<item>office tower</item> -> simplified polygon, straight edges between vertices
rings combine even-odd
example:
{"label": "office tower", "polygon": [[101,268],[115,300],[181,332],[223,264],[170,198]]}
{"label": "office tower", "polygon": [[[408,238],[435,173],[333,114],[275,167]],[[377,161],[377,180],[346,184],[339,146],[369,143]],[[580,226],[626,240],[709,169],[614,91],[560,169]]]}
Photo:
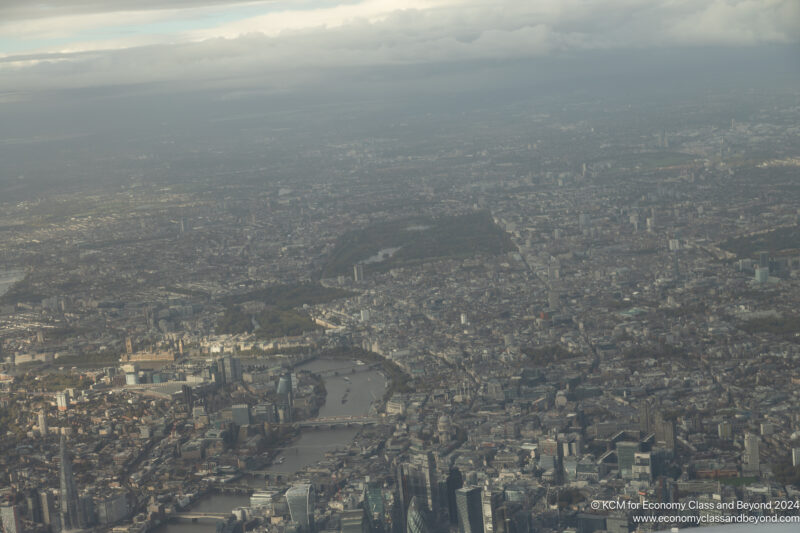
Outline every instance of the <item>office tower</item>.
{"label": "office tower", "polygon": [[221,359],[221,365],[217,365],[221,368],[223,383],[235,383],[241,381],[242,374],[241,367],[241,363],[238,358],[233,357],[228,354]]}
{"label": "office tower", "polygon": [[446,498],[448,510],[448,515],[449,521],[452,526],[456,526],[458,523],[458,512],[456,498],[456,491],[463,487],[463,477],[457,468],[451,468],[446,479]]}
{"label": "office tower", "polygon": [[412,457],[410,462],[398,464],[398,471],[399,496],[403,517],[406,517],[411,500],[416,497],[418,507],[422,510],[433,513],[434,517],[438,511],[438,484],[436,480],[435,461],[432,452],[418,454]]}
{"label": "office tower", "polygon": [[79,501],[79,497],[74,482],[71,461],[67,453],[65,438],[62,435],[60,443],[60,491],[61,521],[63,529],[78,529],[83,527],[82,515]]}
{"label": "office tower", "polygon": [[5,533],[22,533],[24,531],[19,513],[18,507],[14,505],[3,505],[0,509],[0,519],[2,519],[2,525]]}
{"label": "office tower", "polygon": [[650,452],[636,452],[634,455],[634,462],[632,468],[632,476],[634,479],[648,481],[652,480],[653,476],[652,469],[652,458]]}
{"label": "office tower", "polygon": [[48,433],[48,428],[46,411],[44,409],[38,413],[38,425],[40,434],[42,437],[46,437]]}
{"label": "office tower", "polygon": [[315,494],[313,485],[309,484],[299,484],[291,487],[286,493],[286,499],[292,522],[299,526],[302,532],[314,532],[314,518]]}
{"label": "office tower", "polygon": [[79,521],[81,529],[94,525],[95,521],[95,510],[94,499],[88,494],[84,494],[79,497]]}
{"label": "office tower", "polygon": [[769,256],[769,252],[765,251],[760,251],[762,252],[758,252],[758,266],[764,268],[769,268],[770,257]]}
{"label": "office tower", "polygon": [[717,428],[718,432],[718,437],[722,440],[732,440],[732,426],[730,422],[727,421],[723,421],[718,424]]}
{"label": "office tower", "polygon": [[193,390],[191,386],[184,384],[181,388],[183,402],[187,409],[187,411],[191,411],[193,406],[194,397],[193,396]]}
{"label": "office tower", "polygon": [[359,263],[354,265],[354,281],[359,282],[363,281],[364,277],[363,264]]}
{"label": "office tower", "polygon": [[743,469],[754,474],[760,470],[760,439],[757,435],[750,433],[746,433],[744,440],[745,451],[744,456],[744,464]]}
{"label": "office tower", "polygon": [[484,533],[500,533],[502,523],[499,519],[497,510],[502,505],[502,493],[493,491],[488,486],[483,489],[481,496],[481,501],[483,524],[483,529]]}
{"label": "office tower", "polygon": [[459,533],[483,533],[482,491],[479,487],[466,487],[456,490],[456,496]]}
{"label": "office tower", "polygon": [[639,406],[638,412],[639,422],[639,428],[640,432],[646,435],[654,431],[654,422],[652,410],[650,403],[646,401],[643,401]]}
{"label": "office tower", "polygon": [[757,266],[755,269],[754,278],[756,282],[760,283],[764,283],[768,282],[769,278],[769,266],[765,267]]}
{"label": "office tower", "polygon": [[795,467],[800,466],[800,447],[796,447],[792,449],[792,465]]}
{"label": "office tower", "polygon": [[342,513],[341,524],[340,533],[366,533],[370,530],[363,507],[358,509],[344,510]]}
{"label": "office tower", "polygon": [[436,493],[436,489],[438,486],[436,479],[436,468],[434,456],[432,452],[426,452],[428,453],[418,454],[413,457],[412,461],[416,466],[422,481],[424,492],[426,499],[421,503],[426,506],[427,510],[433,513],[437,513],[438,509],[438,500]]}
{"label": "office tower", "polygon": [[617,442],[616,447],[618,462],[618,466],[621,477],[626,478],[631,478],[633,475],[633,466],[635,462],[635,454],[640,451],[640,446],[638,442]]}
{"label": "office tower", "polygon": [[68,394],[62,391],[55,394],[57,407],[59,411],[66,411],[68,407]]}
{"label": "office tower", "polygon": [[58,514],[56,510],[54,496],[50,490],[40,490],[38,495],[40,500],[40,504],[42,519],[42,523],[50,527],[51,531],[55,533],[60,530],[59,523]]}
{"label": "office tower", "polygon": [[26,508],[26,518],[32,522],[38,523],[42,523],[42,509],[39,495],[36,489],[30,489],[25,492]]}
{"label": "office tower", "polygon": [[421,505],[416,496],[411,498],[406,517],[406,526],[405,533],[428,533],[429,529],[427,523],[425,507]]}
{"label": "office tower", "polygon": [[239,426],[250,425],[250,411],[248,405],[244,404],[238,404],[231,407],[233,422]]}
{"label": "office tower", "polygon": [[670,450],[675,450],[675,423],[671,420],[665,420],[661,412],[657,412],[655,419],[655,439],[657,444],[661,445]]}

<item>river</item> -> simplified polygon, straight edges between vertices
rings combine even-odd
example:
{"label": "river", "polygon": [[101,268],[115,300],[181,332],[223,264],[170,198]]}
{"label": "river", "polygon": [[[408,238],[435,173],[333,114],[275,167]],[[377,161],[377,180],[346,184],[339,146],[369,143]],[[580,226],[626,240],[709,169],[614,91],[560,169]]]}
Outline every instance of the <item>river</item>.
{"label": "river", "polygon": [[[318,372],[340,371],[340,376],[331,375],[324,378],[327,393],[325,403],[320,409],[318,416],[322,418],[336,416],[356,416],[369,414],[372,402],[382,396],[387,385],[382,373],[376,370],[363,371],[352,361],[345,361],[318,359],[302,365],[297,369]],[[279,454],[285,458],[284,463],[271,465],[268,470],[276,472],[293,473],[322,459],[325,453],[346,447],[359,431],[357,428],[333,430],[304,430],[298,439],[294,441]],[[249,505],[249,496],[209,495],[199,500],[192,507],[192,511],[222,512]],[[193,524],[185,523],[169,524],[159,529],[158,533],[190,533],[214,533],[217,529],[213,522],[201,521]],[[258,478],[251,478],[250,482],[253,487],[259,489],[266,488],[265,482]],[[351,373],[352,368],[356,368],[356,374]]]}

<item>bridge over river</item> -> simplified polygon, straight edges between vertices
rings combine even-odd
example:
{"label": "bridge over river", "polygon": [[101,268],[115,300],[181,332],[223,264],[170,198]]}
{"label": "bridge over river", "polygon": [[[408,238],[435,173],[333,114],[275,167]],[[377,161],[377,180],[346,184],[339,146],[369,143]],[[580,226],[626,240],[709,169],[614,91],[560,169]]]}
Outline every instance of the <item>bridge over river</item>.
{"label": "bridge over river", "polygon": [[227,513],[201,512],[181,512],[170,515],[170,519],[183,520],[189,520],[193,521],[200,520],[225,520],[233,513],[229,512]]}
{"label": "bridge over river", "polygon": [[334,429],[346,427],[360,427],[379,424],[382,419],[374,416],[331,416],[301,421],[294,424],[297,427],[302,428],[325,429]]}
{"label": "bridge over river", "polygon": [[383,366],[379,363],[375,363],[371,364],[358,365],[322,370],[315,370],[313,373],[323,378],[339,376],[340,377],[346,377],[351,375],[374,370],[380,370]]}

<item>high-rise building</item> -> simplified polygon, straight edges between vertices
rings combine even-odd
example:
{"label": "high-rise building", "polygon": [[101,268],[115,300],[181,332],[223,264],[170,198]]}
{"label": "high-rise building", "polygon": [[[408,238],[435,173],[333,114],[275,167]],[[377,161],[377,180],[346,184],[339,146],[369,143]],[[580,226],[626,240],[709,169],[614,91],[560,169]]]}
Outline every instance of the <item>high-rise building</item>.
{"label": "high-rise building", "polygon": [[29,521],[37,523],[42,523],[42,514],[41,503],[37,489],[30,489],[25,492],[26,508],[25,516]]}
{"label": "high-rise building", "polygon": [[286,491],[286,499],[292,522],[298,526],[304,532],[314,532],[314,520],[315,494],[313,485],[309,484],[296,484]]}
{"label": "high-rise building", "polygon": [[745,448],[743,469],[751,473],[757,473],[760,469],[760,439],[758,435],[750,433],[746,433],[744,440],[744,446]]}
{"label": "high-rise building", "polygon": [[731,440],[733,436],[732,424],[728,421],[721,421],[717,427],[718,433],[718,437],[722,440]]}
{"label": "high-rise building", "polygon": [[62,435],[60,443],[60,491],[61,521],[63,529],[78,529],[84,526],[79,498],[75,485],[71,461],[68,455],[67,451],[65,438]]}
{"label": "high-rise building", "polygon": [[187,409],[187,411],[191,411],[193,406],[194,399],[193,394],[193,390],[191,386],[184,384],[181,388],[183,401]]}
{"label": "high-rise building", "polygon": [[621,477],[625,478],[629,478],[633,477],[633,468],[635,461],[635,454],[640,451],[640,444],[637,442],[617,442],[616,447],[618,462],[618,466]]}
{"label": "high-rise building", "polygon": [[40,500],[40,504],[42,519],[42,523],[50,527],[51,531],[54,533],[60,529],[59,526],[58,515],[56,511],[54,498],[52,492],[46,489],[39,491],[38,495]]}
{"label": "high-rise building", "polygon": [[59,411],[66,411],[68,408],[68,404],[69,400],[68,393],[64,391],[56,393],[55,395],[57,407]]}
{"label": "high-rise building", "polygon": [[354,281],[359,282],[363,281],[364,279],[364,274],[363,265],[362,263],[358,263],[354,265]]}
{"label": "high-rise building", "polygon": [[796,447],[792,449],[792,463],[794,467],[800,466],[800,447]]}
{"label": "high-rise building", "polygon": [[401,505],[402,517],[406,517],[411,500],[416,497],[418,507],[436,515],[438,511],[438,484],[436,477],[435,459],[432,452],[413,455],[410,462],[398,464],[399,497]]}
{"label": "high-rise building", "polygon": [[492,491],[489,487],[485,487],[481,494],[483,529],[484,533],[500,533],[501,529],[501,522],[497,511],[502,503],[502,493]]}
{"label": "high-rise building", "polygon": [[482,491],[480,487],[465,487],[456,490],[456,497],[458,520],[458,527],[459,533],[483,533]]}
{"label": "high-rise building", "polygon": [[634,455],[634,462],[632,468],[632,477],[637,480],[650,481],[653,477],[651,452],[636,452]]}
{"label": "high-rise building", "polygon": [[639,428],[640,432],[646,435],[653,432],[655,424],[652,409],[650,403],[646,401],[642,401],[639,406],[638,412],[639,424]]}
{"label": "high-rise building", "polygon": [[231,407],[233,422],[239,426],[250,425],[250,410],[247,404],[236,404]]}
{"label": "high-rise building", "polygon": [[48,434],[47,414],[45,410],[41,410],[38,415],[38,424],[40,435],[45,438]]}
{"label": "high-rise building", "polygon": [[406,526],[405,533],[428,533],[429,531],[426,509],[420,503],[416,496],[411,498],[406,516]]}
{"label": "high-rise building", "polygon": [[223,383],[235,383],[241,381],[242,376],[241,363],[238,358],[233,357],[229,355],[226,355],[222,357],[220,366],[218,365],[222,372],[222,379]]}
{"label": "high-rise building", "polygon": [[22,533],[24,531],[21,520],[18,507],[14,505],[3,505],[0,509],[0,519],[2,519],[2,525],[5,533]]}
{"label": "high-rise building", "polygon": [[675,422],[672,420],[665,420],[661,412],[657,412],[655,419],[655,435],[656,443],[670,450],[675,450]]}
{"label": "high-rise building", "polygon": [[451,468],[446,479],[446,493],[448,512],[448,516],[451,526],[456,526],[458,523],[458,511],[456,497],[456,491],[463,487],[463,477],[457,468]]}

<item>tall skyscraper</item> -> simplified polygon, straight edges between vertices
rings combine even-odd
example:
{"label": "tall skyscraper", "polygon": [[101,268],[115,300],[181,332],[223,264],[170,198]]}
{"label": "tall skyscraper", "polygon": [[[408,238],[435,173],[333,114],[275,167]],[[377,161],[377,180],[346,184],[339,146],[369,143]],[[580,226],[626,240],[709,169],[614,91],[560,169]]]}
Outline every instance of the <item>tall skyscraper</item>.
{"label": "tall skyscraper", "polygon": [[483,533],[482,491],[480,487],[466,487],[456,490],[456,496],[458,519],[458,527],[459,533]]}
{"label": "tall skyscraper", "polygon": [[241,368],[241,364],[238,358],[233,357],[229,355],[225,355],[222,359],[220,365],[218,365],[222,371],[223,376],[222,377],[224,383],[235,383],[241,381],[242,373]]}
{"label": "tall skyscraper", "polygon": [[38,424],[40,435],[45,438],[48,434],[48,428],[46,411],[44,409],[38,413]]}
{"label": "tall skyscraper", "polygon": [[429,531],[426,515],[426,509],[420,503],[417,497],[415,496],[411,498],[406,516],[406,526],[405,533],[428,533]]}
{"label": "tall skyscraper", "polygon": [[41,504],[38,493],[36,489],[30,489],[25,492],[26,508],[26,518],[31,521],[37,523],[43,523]]}
{"label": "tall skyscraper", "polygon": [[633,468],[635,461],[635,454],[640,451],[640,444],[637,442],[617,442],[616,447],[618,462],[618,466],[621,477],[626,478],[631,478],[633,475]]}
{"label": "tall skyscraper", "polygon": [[19,513],[18,507],[14,505],[3,505],[0,509],[0,517],[2,520],[2,525],[5,533],[23,533],[23,528]]}
{"label": "tall skyscraper", "polygon": [[482,491],[481,496],[483,523],[483,529],[484,533],[500,533],[501,529],[502,523],[498,514],[498,509],[501,505],[502,501],[502,494],[498,492],[494,492],[487,486]]}
{"label": "tall skyscraper", "polygon": [[354,265],[354,281],[359,282],[363,281],[364,279],[363,263],[359,263]]}
{"label": "tall skyscraper", "polygon": [[303,532],[314,532],[314,520],[315,494],[313,485],[309,484],[299,484],[291,487],[286,493],[286,499],[292,522],[299,526]]}
{"label": "tall skyscraper", "polygon": [[650,403],[646,401],[642,401],[639,406],[638,412],[639,414],[639,431],[645,435],[654,432],[654,422],[652,410]]}
{"label": "tall skyscraper", "polygon": [[760,469],[760,439],[758,435],[750,433],[746,433],[744,440],[744,446],[745,448],[743,469],[750,473],[757,473]]}
{"label": "tall skyscraper", "polygon": [[438,484],[436,480],[435,460],[432,452],[418,454],[412,457],[410,462],[398,465],[399,496],[405,513],[413,497],[417,497],[418,505],[430,512],[437,513],[438,509]]}
{"label": "tall skyscraper", "polygon": [[39,492],[40,504],[42,516],[42,523],[50,527],[51,531],[55,533],[60,530],[58,515],[56,511],[53,493],[46,489]]}
{"label": "tall skyscraper", "polygon": [[60,443],[60,492],[61,520],[63,529],[77,529],[83,527],[81,508],[77,491],[75,487],[71,461],[68,455],[67,451],[65,438],[62,435]]}
{"label": "tall skyscraper", "polygon": [[55,394],[57,407],[59,411],[66,411],[68,408],[69,397],[68,393],[62,391]]}
{"label": "tall skyscraper", "polygon": [[661,412],[657,412],[655,419],[655,435],[656,443],[670,450],[675,450],[675,422],[672,420],[665,420]]}
{"label": "tall skyscraper", "polygon": [[457,468],[451,468],[446,479],[446,492],[449,522],[452,526],[456,526],[458,523],[458,511],[456,497],[456,491],[463,487],[463,477]]}

